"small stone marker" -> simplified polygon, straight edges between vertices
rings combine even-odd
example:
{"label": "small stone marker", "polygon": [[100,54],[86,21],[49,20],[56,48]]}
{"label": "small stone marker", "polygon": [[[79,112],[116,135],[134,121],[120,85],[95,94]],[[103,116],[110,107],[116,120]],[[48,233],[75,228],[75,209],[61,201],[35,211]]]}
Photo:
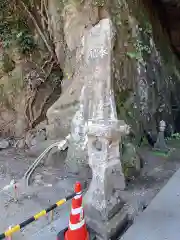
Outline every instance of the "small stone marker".
{"label": "small stone marker", "polygon": [[164,153],[168,153],[169,151],[169,149],[166,144],[164,136],[164,130],[165,132],[166,125],[165,121],[162,120],[161,122],[160,120],[159,131],[158,135],[157,140],[154,146],[154,150],[159,151]]}

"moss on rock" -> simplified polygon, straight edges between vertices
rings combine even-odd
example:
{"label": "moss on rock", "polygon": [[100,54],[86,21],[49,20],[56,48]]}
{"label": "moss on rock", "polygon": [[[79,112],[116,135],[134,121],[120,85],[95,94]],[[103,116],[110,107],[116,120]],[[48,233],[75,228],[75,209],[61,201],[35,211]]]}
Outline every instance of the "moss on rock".
{"label": "moss on rock", "polygon": [[142,161],[136,151],[136,147],[131,143],[124,143],[122,149],[122,154],[121,161],[124,174],[126,179],[129,180],[136,178],[140,174],[142,165],[141,162]]}

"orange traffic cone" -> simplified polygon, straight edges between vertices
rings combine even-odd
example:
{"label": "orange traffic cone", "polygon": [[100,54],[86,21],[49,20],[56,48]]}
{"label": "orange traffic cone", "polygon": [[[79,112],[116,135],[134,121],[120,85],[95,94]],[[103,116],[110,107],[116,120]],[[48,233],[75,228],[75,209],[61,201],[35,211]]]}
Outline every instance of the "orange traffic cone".
{"label": "orange traffic cone", "polygon": [[80,183],[78,181],[75,185],[75,191],[76,195],[72,200],[72,207],[70,216],[69,225],[68,229],[65,234],[65,240],[89,240],[89,234],[87,230],[84,218],[84,211],[82,205],[82,188]]}

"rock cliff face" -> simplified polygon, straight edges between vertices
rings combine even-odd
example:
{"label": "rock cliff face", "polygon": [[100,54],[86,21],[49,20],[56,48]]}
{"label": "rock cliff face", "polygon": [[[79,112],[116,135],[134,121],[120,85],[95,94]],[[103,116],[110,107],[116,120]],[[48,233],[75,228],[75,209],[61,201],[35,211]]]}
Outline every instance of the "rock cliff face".
{"label": "rock cliff face", "polygon": [[[52,42],[53,53],[58,64],[57,69],[53,69],[56,76],[55,85],[52,84],[54,77],[53,73],[48,79],[38,64],[39,57],[43,61],[43,55],[47,50],[36,35],[38,31],[33,31],[38,44],[42,47],[42,51],[33,60],[30,55],[28,59],[20,55],[16,48],[11,48],[8,53],[12,61],[9,62],[9,69],[6,74],[3,69],[5,58],[1,57],[0,86],[1,95],[0,122],[0,131],[2,135],[11,135],[22,139],[28,131],[33,132],[40,122],[44,122],[43,129],[46,127],[47,137],[54,140],[65,137],[70,132],[70,122],[76,110],[81,89],[84,82],[82,58],[82,48],[81,43],[82,37],[88,28],[96,25],[100,20],[109,16],[113,21],[116,32],[114,47],[112,54],[113,82],[116,95],[117,108],[119,117],[123,119],[130,124],[135,132],[141,133],[142,126],[149,129],[156,131],[157,122],[162,118],[175,126],[177,121],[173,119],[175,115],[172,105],[172,100],[174,105],[179,105],[178,89],[179,89],[178,77],[179,71],[179,36],[178,25],[180,21],[178,11],[180,7],[178,1],[156,0],[158,1],[147,0],[133,1],[129,0],[113,1],[103,7],[103,2],[87,0],[80,3],[73,1],[66,2],[53,0],[48,0],[44,10],[46,13],[47,21],[44,29],[40,22],[36,19],[43,32],[47,34]],[[32,13],[36,9],[31,9]]]}
{"label": "rock cliff face", "polygon": [[[119,117],[123,119],[130,124],[135,132],[141,133],[142,127],[152,130],[156,132],[156,127],[159,120],[163,118],[173,125],[171,102],[171,94],[176,83],[177,78],[172,72],[171,66],[167,67],[168,63],[164,64],[163,59],[159,50],[152,39],[153,31],[150,26],[151,21],[143,16],[137,21],[135,18],[137,14],[132,14],[131,8],[135,12],[138,10],[131,4],[127,5],[126,0],[119,3],[115,1],[110,7],[102,7],[96,6],[92,8],[85,4],[80,5],[66,5],[63,22],[64,30],[64,40],[67,45],[65,50],[66,56],[64,68],[70,76],[71,80],[67,84],[68,88],[61,96],[55,104],[48,110],[47,115],[49,124],[47,127],[48,136],[53,139],[63,137],[69,133],[71,120],[76,110],[75,106],[78,102],[80,91],[84,81],[82,71],[83,65],[81,61],[81,39],[87,28],[96,25],[100,19],[110,16],[112,19],[116,30],[115,43],[112,54],[113,76],[114,89],[116,94],[117,108]],[[159,28],[162,28],[161,24],[158,22]],[[63,82],[68,82],[66,78]],[[147,24],[144,24],[145,20]]]}
{"label": "rock cliff face", "polygon": [[[87,29],[93,26],[96,26],[100,20],[104,18],[109,17],[109,14],[105,7],[100,7],[96,6],[91,8],[90,2],[89,5],[86,3],[80,7],[71,5],[65,7],[64,28],[65,39],[67,44],[68,50],[75,57],[75,61],[73,63],[73,73],[71,73],[72,77],[72,82],[56,103],[48,110],[47,115],[49,126],[47,126],[47,130],[49,138],[57,138],[63,135],[64,137],[70,130],[70,123],[73,116],[76,110],[75,105],[78,103],[80,92],[84,82],[83,69],[85,67],[83,61],[83,51],[81,44],[82,40],[82,36],[86,33]],[[121,39],[117,39],[115,49],[115,53],[114,57],[116,66],[115,72],[116,78],[119,82],[124,83],[124,87],[118,87],[130,88],[133,84],[133,80],[136,79],[135,67],[135,63],[134,59],[127,58],[126,53],[133,49],[133,44],[129,44],[125,46],[130,38],[133,39],[132,34],[132,26],[130,26],[130,21],[133,19],[129,19],[128,7],[124,5],[122,10],[125,10],[125,14],[121,17],[123,21],[128,21],[128,25],[127,30],[125,27],[121,29]],[[118,51],[121,51],[121,56],[123,58],[119,61]],[[69,61],[68,63],[70,66],[72,62]],[[124,69],[121,64],[124,64]],[[130,31],[130,34],[127,32]]]}
{"label": "rock cliff face", "polygon": [[83,56],[82,41],[82,36],[86,33],[86,28],[90,27],[98,22],[103,15],[107,15],[104,10],[99,11],[98,7],[93,7],[87,2],[81,6],[73,4],[68,4],[64,6],[64,17],[63,26],[65,43],[67,44],[67,47],[63,49],[66,53],[66,56],[64,60],[64,72],[69,76],[64,79],[63,83],[65,86],[64,91],[59,99],[52,106],[47,112],[48,124],[47,129],[48,137],[52,139],[56,139],[61,137],[65,137],[70,131],[70,125],[72,118],[76,111],[81,89],[84,83],[84,75],[83,68],[84,68],[82,56]]}
{"label": "rock cliff face", "polygon": [[175,0],[160,0],[162,1],[157,2],[157,6],[160,18],[161,23],[166,30],[168,34],[172,49],[177,56],[179,59],[180,57],[180,35],[179,31],[180,21],[180,14],[179,16],[180,10],[180,5],[179,1]]}
{"label": "rock cliff face", "polygon": [[32,61],[28,60],[20,59],[18,61],[14,61],[14,65],[13,70],[3,74],[0,80],[1,95],[0,98],[1,99],[0,106],[0,133],[2,137],[7,137],[9,136],[17,138],[26,138],[26,134],[30,131],[31,132],[42,122],[46,120],[46,114],[47,110],[57,99],[60,95],[61,91],[61,87],[53,85],[51,81],[47,80],[45,75],[41,69]]}

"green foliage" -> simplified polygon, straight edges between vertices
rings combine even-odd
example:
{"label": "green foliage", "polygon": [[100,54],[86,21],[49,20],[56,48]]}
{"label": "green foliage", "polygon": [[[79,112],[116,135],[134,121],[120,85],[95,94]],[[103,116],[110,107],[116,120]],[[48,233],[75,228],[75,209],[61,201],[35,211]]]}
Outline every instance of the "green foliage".
{"label": "green foliage", "polygon": [[137,40],[135,44],[135,47],[136,51],[134,52],[127,52],[127,56],[132,59],[136,59],[136,60],[141,62],[142,64],[144,56],[144,55],[151,54],[151,50],[149,45],[147,45],[142,41],[138,39]]}
{"label": "green foliage", "polygon": [[146,53],[150,54],[151,52],[150,46],[146,44],[141,40],[137,40],[135,46],[138,52],[142,54],[145,53]]}
{"label": "green foliage", "polygon": [[104,0],[93,0],[93,5],[98,6],[96,7],[101,7],[105,5],[106,1]]}
{"label": "green foliage", "polygon": [[171,135],[171,137],[166,138],[166,140],[170,140],[175,139],[176,140],[180,140],[180,133],[175,133]]}
{"label": "green foliage", "polygon": [[17,10],[15,4],[13,1],[5,0],[1,0],[0,3],[0,40],[3,44],[4,49],[5,48],[9,48],[12,44],[12,43],[16,43],[19,47],[21,53],[26,54],[32,51],[35,47],[35,45],[33,37],[29,30],[28,26],[26,24],[25,19],[22,18],[22,11],[21,13],[17,7]]}
{"label": "green foliage", "polygon": [[137,60],[141,58],[141,56],[140,52],[127,52],[127,56],[131,59],[136,59]]}
{"label": "green foliage", "polygon": [[152,34],[151,25],[147,22],[145,22],[143,28],[139,27],[139,30],[138,35],[136,41],[134,45],[135,49],[136,49],[135,52],[127,52],[127,56],[132,59],[136,59],[136,60],[141,62],[142,63],[143,63],[145,56],[149,56],[151,53],[151,49],[150,45],[149,40]]}
{"label": "green foliage", "polygon": [[14,35],[14,38],[19,46],[20,46],[20,49],[21,53],[26,54],[27,54],[33,51],[36,46],[34,42],[33,36],[31,35],[27,29],[23,29],[23,30],[16,31]]}

